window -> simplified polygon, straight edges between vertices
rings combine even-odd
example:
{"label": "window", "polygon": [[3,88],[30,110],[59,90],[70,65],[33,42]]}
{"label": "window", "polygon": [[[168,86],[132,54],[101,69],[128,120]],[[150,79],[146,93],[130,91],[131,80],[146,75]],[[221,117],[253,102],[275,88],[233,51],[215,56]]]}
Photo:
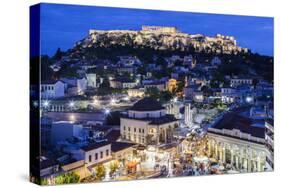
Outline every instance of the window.
{"label": "window", "polygon": [[149,113],[148,114],[147,112],[146,117],[149,117]]}
{"label": "window", "polygon": [[95,160],[98,160],[98,153],[95,153]]}
{"label": "window", "polygon": [[128,127],[128,131],[130,132],[130,127]]}
{"label": "window", "polygon": [[92,157],[93,156],[89,155],[88,160],[90,163],[92,161]]}
{"label": "window", "polygon": [[126,129],[125,125],[123,129],[126,130]]}
{"label": "window", "polygon": [[100,153],[100,157],[102,160],[103,156],[103,151],[101,151]]}
{"label": "window", "polygon": [[144,129],[142,129],[142,133],[144,133]]}
{"label": "window", "polygon": [[134,132],[136,132],[136,128],[134,128]]}
{"label": "window", "polygon": [[139,127],[139,133],[141,133],[141,129]]}
{"label": "window", "polygon": [[109,150],[107,148],[106,152],[106,156],[109,156]]}

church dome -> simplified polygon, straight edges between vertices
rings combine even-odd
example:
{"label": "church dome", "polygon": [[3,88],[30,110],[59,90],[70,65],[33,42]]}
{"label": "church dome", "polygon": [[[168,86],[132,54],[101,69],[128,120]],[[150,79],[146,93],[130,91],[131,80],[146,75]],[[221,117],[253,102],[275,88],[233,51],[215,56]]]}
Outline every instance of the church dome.
{"label": "church dome", "polygon": [[151,97],[146,97],[142,99],[135,103],[131,109],[129,110],[136,111],[156,111],[165,109],[161,104],[160,102],[159,102],[155,99]]}

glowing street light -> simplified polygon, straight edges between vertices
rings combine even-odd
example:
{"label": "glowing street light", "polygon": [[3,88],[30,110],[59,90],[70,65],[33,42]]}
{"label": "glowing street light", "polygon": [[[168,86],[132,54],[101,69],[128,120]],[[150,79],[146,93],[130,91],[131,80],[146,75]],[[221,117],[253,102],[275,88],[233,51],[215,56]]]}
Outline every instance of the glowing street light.
{"label": "glowing street light", "polygon": [[44,100],[46,101],[43,101],[43,106],[44,108],[48,108],[50,103],[48,100]]}
{"label": "glowing street light", "polygon": [[69,103],[69,107],[73,108],[75,105],[74,101],[70,101]]}
{"label": "glowing street light", "polygon": [[110,109],[105,109],[104,112],[106,115],[110,114]]}
{"label": "glowing street light", "polygon": [[116,99],[112,98],[111,101],[112,106],[113,105],[116,104]]}
{"label": "glowing street light", "polygon": [[99,101],[95,95],[93,98],[93,103],[94,105],[98,105],[99,103]]}
{"label": "glowing street light", "polygon": [[124,98],[125,101],[129,101],[129,96],[127,96],[125,97]]}
{"label": "glowing street light", "polygon": [[72,114],[72,116],[71,114],[69,118],[71,122],[74,122],[76,119],[75,115]]}
{"label": "glowing street light", "polygon": [[251,103],[253,101],[253,97],[247,96],[246,98],[246,102],[249,103]]}

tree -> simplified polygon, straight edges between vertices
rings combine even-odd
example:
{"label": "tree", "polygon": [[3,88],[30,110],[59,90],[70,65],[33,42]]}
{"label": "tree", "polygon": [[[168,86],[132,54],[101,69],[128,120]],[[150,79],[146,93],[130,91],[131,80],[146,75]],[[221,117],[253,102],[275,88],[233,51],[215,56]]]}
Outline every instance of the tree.
{"label": "tree", "polygon": [[41,178],[40,181],[40,185],[48,185],[48,180],[45,178]]}
{"label": "tree", "polygon": [[56,177],[55,178],[55,184],[65,184],[74,183],[78,183],[80,180],[80,176],[77,174],[73,172],[65,174],[63,174]]}
{"label": "tree", "polygon": [[103,83],[101,85],[100,83],[100,88],[109,88],[110,86],[109,80],[108,79],[104,79]]}
{"label": "tree", "polygon": [[106,169],[105,169],[104,165],[101,164],[99,165],[95,168],[96,175],[95,173],[97,179],[100,180],[101,180],[105,177],[106,173]]}
{"label": "tree", "polygon": [[156,87],[150,87],[146,89],[145,94],[146,95],[147,95],[156,99],[159,99],[160,97],[160,92],[158,88]]}
{"label": "tree", "polygon": [[119,167],[119,162],[117,161],[113,161],[115,162],[111,162],[110,165],[110,174],[111,176],[116,172]]}
{"label": "tree", "polygon": [[62,54],[63,54],[60,48],[58,48],[54,56],[55,61],[56,60],[60,60],[62,58]]}
{"label": "tree", "polygon": [[160,94],[160,102],[163,104],[171,100],[173,97],[172,93],[171,93],[168,91],[161,91]]}
{"label": "tree", "polygon": [[53,75],[53,71],[50,67],[53,63],[53,61],[47,56],[41,56],[41,80],[51,80]]}

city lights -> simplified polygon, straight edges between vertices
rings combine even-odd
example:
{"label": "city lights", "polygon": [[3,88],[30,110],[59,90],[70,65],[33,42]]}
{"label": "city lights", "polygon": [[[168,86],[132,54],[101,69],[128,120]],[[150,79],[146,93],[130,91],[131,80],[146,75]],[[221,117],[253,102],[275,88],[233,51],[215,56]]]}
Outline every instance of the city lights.
{"label": "city lights", "polygon": [[110,112],[110,109],[105,109],[104,112],[106,115],[110,114],[111,110]]}
{"label": "city lights", "polygon": [[69,107],[73,108],[75,105],[74,101],[70,101],[69,103]]}
{"label": "city lights", "polygon": [[76,118],[75,115],[71,114],[69,118],[71,122],[75,122]]}
{"label": "city lights", "polygon": [[246,102],[249,103],[251,103],[253,101],[253,97],[247,96],[246,98]]}
{"label": "city lights", "polygon": [[95,97],[93,97],[93,104],[95,105],[99,105],[99,100]]}
{"label": "city lights", "polygon": [[178,100],[178,98],[176,97],[175,98],[174,97],[172,101],[174,102],[177,102]]}
{"label": "city lights", "polygon": [[115,105],[116,103],[116,99],[114,98],[112,98],[110,102],[111,102],[111,105]]}
{"label": "city lights", "polygon": [[48,108],[50,104],[51,103],[47,100],[43,101],[43,106],[44,108]]}

